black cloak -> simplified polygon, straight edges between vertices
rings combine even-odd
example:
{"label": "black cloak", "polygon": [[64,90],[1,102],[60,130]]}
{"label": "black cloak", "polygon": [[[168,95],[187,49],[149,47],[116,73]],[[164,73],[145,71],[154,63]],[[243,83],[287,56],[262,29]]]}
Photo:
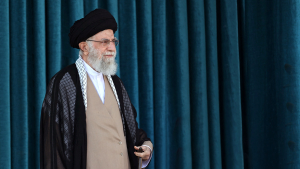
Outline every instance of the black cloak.
{"label": "black cloak", "polygon": [[[48,85],[45,97],[42,106],[40,126],[40,169],[86,169],[87,147],[86,118],[85,111],[79,76],[75,63],[58,72],[57,74],[53,76]],[[138,159],[134,154],[134,146],[138,146],[142,145],[144,141],[150,141],[146,134],[142,129],[138,129],[138,125],[135,119],[137,115],[135,108],[131,103],[127,93],[121,80],[118,76],[111,76],[115,86],[120,104],[120,112],[123,117],[123,125],[126,138],[128,153],[131,166],[132,169],[138,169]]]}

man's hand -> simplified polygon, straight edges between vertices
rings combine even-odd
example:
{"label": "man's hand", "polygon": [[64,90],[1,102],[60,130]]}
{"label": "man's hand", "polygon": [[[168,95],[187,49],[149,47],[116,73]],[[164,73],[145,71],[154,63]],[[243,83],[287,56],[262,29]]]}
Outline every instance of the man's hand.
{"label": "man's hand", "polygon": [[135,155],[142,158],[143,161],[147,161],[150,157],[151,152],[150,148],[149,148],[146,146],[140,146],[138,147],[139,146],[134,146],[135,151],[136,150],[139,150],[140,147],[142,148],[144,152],[140,153],[141,152],[134,152]]}

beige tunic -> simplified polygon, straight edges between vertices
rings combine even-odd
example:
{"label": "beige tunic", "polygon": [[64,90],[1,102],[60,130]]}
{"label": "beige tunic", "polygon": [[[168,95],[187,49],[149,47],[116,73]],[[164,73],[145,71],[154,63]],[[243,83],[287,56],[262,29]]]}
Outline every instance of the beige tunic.
{"label": "beige tunic", "polygon": [[106,76],[104,76],[105,86],[105,100],[104,105],[101,100],[93,84],[88,75],[87,76],[87,108],[86,112],[87,142],[87,169],[130,169],[130,164],[127,149],[126,141],[123,130],[123,126],[119,109],[118,105],[112,90],[107,80]]}

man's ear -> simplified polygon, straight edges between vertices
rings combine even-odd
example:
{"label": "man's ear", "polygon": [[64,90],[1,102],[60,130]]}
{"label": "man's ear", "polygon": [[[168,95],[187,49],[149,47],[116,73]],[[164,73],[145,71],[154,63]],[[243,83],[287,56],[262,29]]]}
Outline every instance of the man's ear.
{"label": "man's ear", "polygon": [[84,55],[88,55],[89,53],[89,48],[87,44],[87,42],[83,41],[85,42],[80,42],[79,45],[80,50],[82,51]]}

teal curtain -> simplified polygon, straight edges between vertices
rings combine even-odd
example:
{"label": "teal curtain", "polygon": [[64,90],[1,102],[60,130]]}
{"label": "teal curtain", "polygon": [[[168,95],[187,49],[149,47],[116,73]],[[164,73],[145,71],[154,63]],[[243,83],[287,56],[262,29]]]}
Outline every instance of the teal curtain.
{"label": "teal curtain", "polygon": [[41,107],[47,84],[51,77],[62,68],[75,62],[78,57],[78,50],[70,47],[68,33],[72,24],[95,8],[105,8],[113,14],[118,24],[118,30],[115,35],[120,41],[117,56],[119,75],[123,81],[133,104],[137,108],[139,126],[145,130],[154,143],[153,157],[148,168],[155,169],[177,168],[184,169],[259,169],[273,168],[284,169],[300,168],[300,68],[300,1],[296,0],[281,1],[275,0],[271,2],[264,0],[140,0],[135,1],[107,0],[53,0],[49,1],[33,0],[1,0],[0,5],[0,64],[0,113],[0,164],[1,168],[26,169],[39,168],[39,124]]}
{"label": "teal curtain", "polygon": [[252,2],[245,1],[244,7],[245,15],[243,32],[244,36],[243,41],[243,53],[241,63],[243,65],[242,74],[244,78],[243,92],[245,96],[243,102],[244,129],[245,151],[246,156],[245,163],[250,168],[300,168],[300,115],[300,50],[300,1],[295,0],[287,1],[282,1],[276,0],[271,3],[264,1],[255,0]]}

